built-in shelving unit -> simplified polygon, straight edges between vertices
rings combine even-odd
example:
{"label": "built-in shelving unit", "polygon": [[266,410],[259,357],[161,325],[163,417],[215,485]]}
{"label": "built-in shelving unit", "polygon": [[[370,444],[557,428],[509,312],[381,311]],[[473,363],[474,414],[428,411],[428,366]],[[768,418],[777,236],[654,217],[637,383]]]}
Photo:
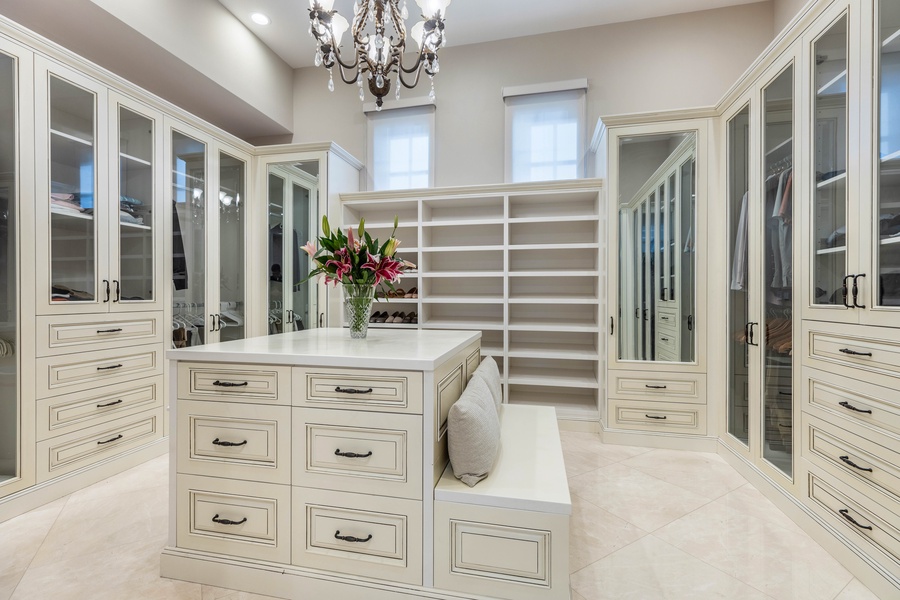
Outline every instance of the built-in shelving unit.
{"label": "built-in shelving unit", "polygon": [[418,298],[376,299],[373,311],[418,313],[418,324],[370,323],[371,328],[474,329],[482,332],[482,355],[496,358],[503,377],[505,403],[553,405],[561,419],[597,420],[602,379],[600,334],[605,313],[601,282],[604,266],[600,254],[606,208],[601,206],[600,181],[582,180],[564,182],[349,194],[342,195],[343,226],[357,225],[364,217],[368,233],[383,241],[392,232],[395,215],[399,220],[400,256],[419,265],[418,272],[406,275],[398,286],[406,291],[418,287]]}

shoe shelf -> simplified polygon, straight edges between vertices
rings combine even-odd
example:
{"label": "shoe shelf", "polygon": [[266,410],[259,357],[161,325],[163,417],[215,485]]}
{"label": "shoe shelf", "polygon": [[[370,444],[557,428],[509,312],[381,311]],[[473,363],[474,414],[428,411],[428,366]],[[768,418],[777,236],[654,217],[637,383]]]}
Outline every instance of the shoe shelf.
{"label": "shoe shelf", "polygon": [[418,324],[370,324],[376,328],[464,329],[482,331],[482,355],[495,357],[500,368],[508,403],[552,405],[561,418],[599,420],[600,372],[603,361],[605,309],[601,283],[603,264],[605,217],[599,181],[582,181],[342,194],[344,224],[355,224],[363,217],[371,235],[387,236],[393,228],[394,214],[401,218],[397,236],[402,242],[401,256],[420,266],[414,282],[404,278],[401,287],[418,286],[418,299],[394,298],[377,304],[378,311],[418,311]]}

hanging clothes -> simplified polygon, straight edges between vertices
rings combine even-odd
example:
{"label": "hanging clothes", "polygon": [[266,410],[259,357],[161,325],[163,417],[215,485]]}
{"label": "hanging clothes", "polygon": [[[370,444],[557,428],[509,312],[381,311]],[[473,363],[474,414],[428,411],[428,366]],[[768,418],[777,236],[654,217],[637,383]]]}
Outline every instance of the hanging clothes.
{"label": "hanging clothes", "polygon": [[737,291],[745,290],[748,264],[747,248],[749,231],[748,212],[749,191],[746,191],[742,198],[740,215],[735,237],[731,284],[731,289]]}

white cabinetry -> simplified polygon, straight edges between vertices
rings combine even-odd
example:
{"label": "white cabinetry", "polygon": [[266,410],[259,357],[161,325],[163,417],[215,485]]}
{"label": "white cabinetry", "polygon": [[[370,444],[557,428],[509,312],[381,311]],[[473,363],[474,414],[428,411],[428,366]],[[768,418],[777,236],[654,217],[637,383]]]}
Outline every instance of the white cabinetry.
{"label": "white cabinetry", "polygon": [[600,181],[587,181],[476,187],[342,195],[343,225],[354,227],[365,217],[367,232],[382,240],[390,234],[395,216],[400,218],[396,236],[401,242],[398,255],[419,265],[418,271],[404,277],[400,285],[407,294],[415,287],[418,297],[379,299],[372,310],[417,315],[418,324],[390,323],[369,325],[374,328],[464,329],[482,331],[482,355],[495,357],[501,369],[506,403],[555,405],[560,419],[597,421],[599,417],[601,346],[600,337],[605,317],[602,288],[604,264],[601,248],[605,209],[601,206]]}

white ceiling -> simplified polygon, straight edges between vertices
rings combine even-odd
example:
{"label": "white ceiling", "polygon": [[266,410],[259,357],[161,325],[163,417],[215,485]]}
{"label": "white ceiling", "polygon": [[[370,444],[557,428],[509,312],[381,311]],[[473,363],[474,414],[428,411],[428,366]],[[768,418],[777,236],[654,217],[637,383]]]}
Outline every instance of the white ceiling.
{"label": "white ceiling", "polygon": [[[764,0],[456,0],[447,10],[447,34],[451,46],[469,44],[669,15],[751,3]],[[315,50],[314,42],[308,33],[308,0],[218,0],[275,52],[294,68],[312,66]],[[352,13],[353,0],[335,0],[335,9],[348,18]],[[249,16],[255,12],[266,14],[272,21],[269,25],[261,26],[251,21]],[[407,25],[411,25],[418,10],[414,0],[408,0],[410,16]]]}

